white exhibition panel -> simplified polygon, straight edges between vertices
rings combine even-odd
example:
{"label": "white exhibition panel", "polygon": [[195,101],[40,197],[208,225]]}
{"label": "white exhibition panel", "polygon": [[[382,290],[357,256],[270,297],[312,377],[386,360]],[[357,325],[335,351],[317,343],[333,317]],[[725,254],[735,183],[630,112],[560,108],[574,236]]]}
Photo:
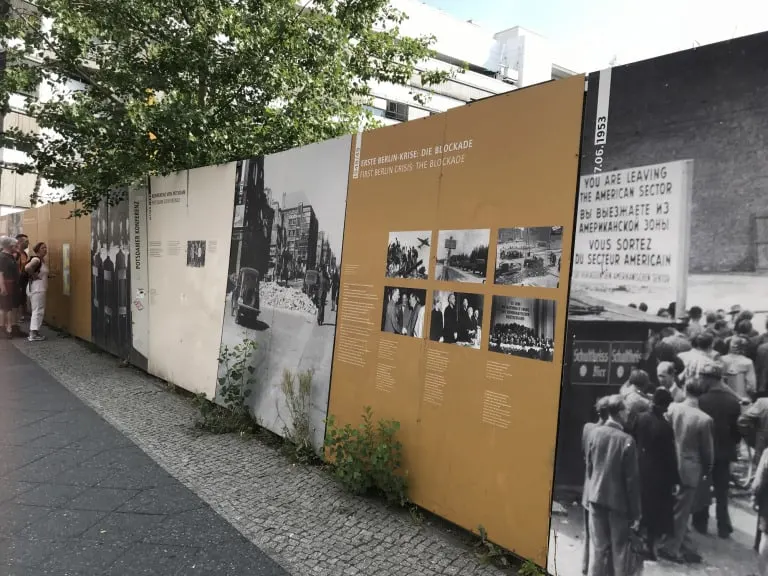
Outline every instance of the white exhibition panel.
{"label": "white exhibition panel", "polygon": [[153,177],[150,181],[150,201],[148,207],[148,253],[150,317],[149,366],[150,373],[194,393],[204,393],[211,399],[215,396],[219,350],[221,342],[221,319],[224,311],[235,189],[235,163],[201,168],[163,177]]}

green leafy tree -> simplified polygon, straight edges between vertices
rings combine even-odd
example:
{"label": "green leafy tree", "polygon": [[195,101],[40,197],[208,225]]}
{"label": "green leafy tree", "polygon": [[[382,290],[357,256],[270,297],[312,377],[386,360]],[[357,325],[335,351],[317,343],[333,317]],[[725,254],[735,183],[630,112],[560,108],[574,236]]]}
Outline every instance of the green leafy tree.
{"label": "green leafy tree", "polygon": [[418,72],[415,65],[431,55],[432,37],[401,37],[399,27],[405,17],[385,0],[226,0],[38,0],[33,11],[22,0],[0,0],[9,16],[0,18],[0,37],[6,50],[6,69],[0,81],[0,104],[7,112],[10,95],[70,77],[81,81],[89,88],[31,106],[40,126],[54,133],[32,135],[9,129],[3,136],[5,143],[27,152],[32,162],[15,170],[35,172],[53,187],[69,187],[71,199],[81,203],[84,213],[95,209],[104,197],[112,203],[120,200],[121,189],[142,177],[270,153],[355,132],[369,100],[369,80],[406,85],[416,73],[426,85],[443,81],[447,75],[436,71]]}

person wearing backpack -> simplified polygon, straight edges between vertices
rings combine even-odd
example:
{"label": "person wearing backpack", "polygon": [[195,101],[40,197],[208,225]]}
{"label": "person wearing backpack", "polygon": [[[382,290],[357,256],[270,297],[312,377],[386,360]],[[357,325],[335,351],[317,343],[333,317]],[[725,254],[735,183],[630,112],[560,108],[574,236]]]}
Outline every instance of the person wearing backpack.
{"label": "person wearing backpack", "polygon": [[26,265],[25,270],[29,277],[28,289],[29,299],[31,307],[30,330],[28,339],[32,342],[45,340],[39,332],[45,313],[45,304],[49,273],[49,269],[45,259],[47,254],[47,247],[45,243],[39,242],[33,248],[34,255]]}
{"label": "person wearing backpack", "polygon": [[30,259],[27,252],[29,245],[29,240],[27,235],[23,234],[16,234],[17,246],[16,256],[19,268],[20,277],[19,288],[17,292],[17,305],[18,307],[16,321],[16,329],[19,334],[24,335],[20,328],[27,314],[27,286],[29,279],[25,271],[26,266]]}

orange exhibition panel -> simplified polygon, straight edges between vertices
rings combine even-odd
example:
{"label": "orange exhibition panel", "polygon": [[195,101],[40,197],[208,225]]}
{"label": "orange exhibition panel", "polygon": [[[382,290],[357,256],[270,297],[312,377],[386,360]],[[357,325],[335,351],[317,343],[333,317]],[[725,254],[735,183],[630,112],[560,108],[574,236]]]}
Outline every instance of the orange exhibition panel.
{"label": "orange exhibition panel", "polygon": [[357,135],[353,140],[343,253],[340,312],[335,348],[329,413],[341,423],[357,424],[364,407],[371,406],[375,417],[399,420],[409,482],[409,497],[417,504],[476,533],[481,525],[491,540],[542,566],[546,561],[575,202],[585,77],[578,77],[519,90],[424,119]]}

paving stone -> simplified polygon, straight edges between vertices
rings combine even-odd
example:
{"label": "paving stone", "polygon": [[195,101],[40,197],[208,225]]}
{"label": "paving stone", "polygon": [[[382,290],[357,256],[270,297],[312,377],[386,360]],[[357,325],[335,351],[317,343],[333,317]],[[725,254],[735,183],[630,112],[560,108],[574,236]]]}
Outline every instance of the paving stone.
{"label": "paving stone", "polygon": [[80,465],[65,471],[58,475],[51,478],[48,482],[57,484],[77,486],[85,488],[96,486],[101,482],[115,475],[115,470],[108,468],[102,468]]}
{"label": "paving stone", "polygon": [[[196,566],[200,550],[194,547],[141,544],[133,544],[104,574],[104,576],[125,576],[129,574],[133,576],[183,576]],[[251,574],[247,570],[241,574]]]}
{"label": "paving stone", "polygon": [[16,502],[25,505],[55,507],[60,507],[68,503],[82,492],[83,488],[79,487],[55,484],[38,484],[34,489],[25,492],[15,499]]}
{"label": "paving stone", "polygon": [[21,566],[33,567],[38,566],[55,554],[69,546],[71,542],[51,540],[22,539],[17,538],[13,539],[0,539],[0,567]]}
{"label": "paving stone", "polygon": [[130,543],[140,542],[148,532],[163,521],[165,517],[161,516],[124,513],[111,513],[99,521],[83,534],[83,538],[90,540],[102,541],[114,541]]}
{"label": "paving stone", "polygon": [[54,509],[35,506],[27,506],[13,502],[8,502],[0,506],[0,535],[7,536],[12,536],[20,532],[34,522],[48,515]]}
{"label": "paving stone", "polygon": [[125,502],[117,511],[124,512],[130,512],[146,514],[161,514],[166,515],[184,512],[200,508],[205,505],[199,498],[186,488],[176,485],[166,485],[137,492],[135,497]]}
{"label": "paving stone", "polygon": [[38,568],[40,572],[54,576],[92,576],[103,573],[108,568],[121,556],[125,553],[129,545],[125,543],[113,542],[97,542],[77,540],[68,542],[68,546],[45,561]]}
{"label": "paving stone", "polygon": [[37,487],[39,485],[32,483],[7,479],[0,479],[0,505],[11,500],[13,500],[22,494]]}
{"label": "paving stone", "polygon": [[74,510],[90,510],[111,512],[122,506],[136,496],[141,491],[133,490],[102,488],[95,487],[89,488],[82,492],[68,504],[68,508]]}
{"label": "paving stone", "polygon": [[102,518],[106,514],[96,511],[68,510],[53,510],[50,514],[26,527],[19,535],[24,538],[35,539],[53,539],[74,538],[81,535]]}

